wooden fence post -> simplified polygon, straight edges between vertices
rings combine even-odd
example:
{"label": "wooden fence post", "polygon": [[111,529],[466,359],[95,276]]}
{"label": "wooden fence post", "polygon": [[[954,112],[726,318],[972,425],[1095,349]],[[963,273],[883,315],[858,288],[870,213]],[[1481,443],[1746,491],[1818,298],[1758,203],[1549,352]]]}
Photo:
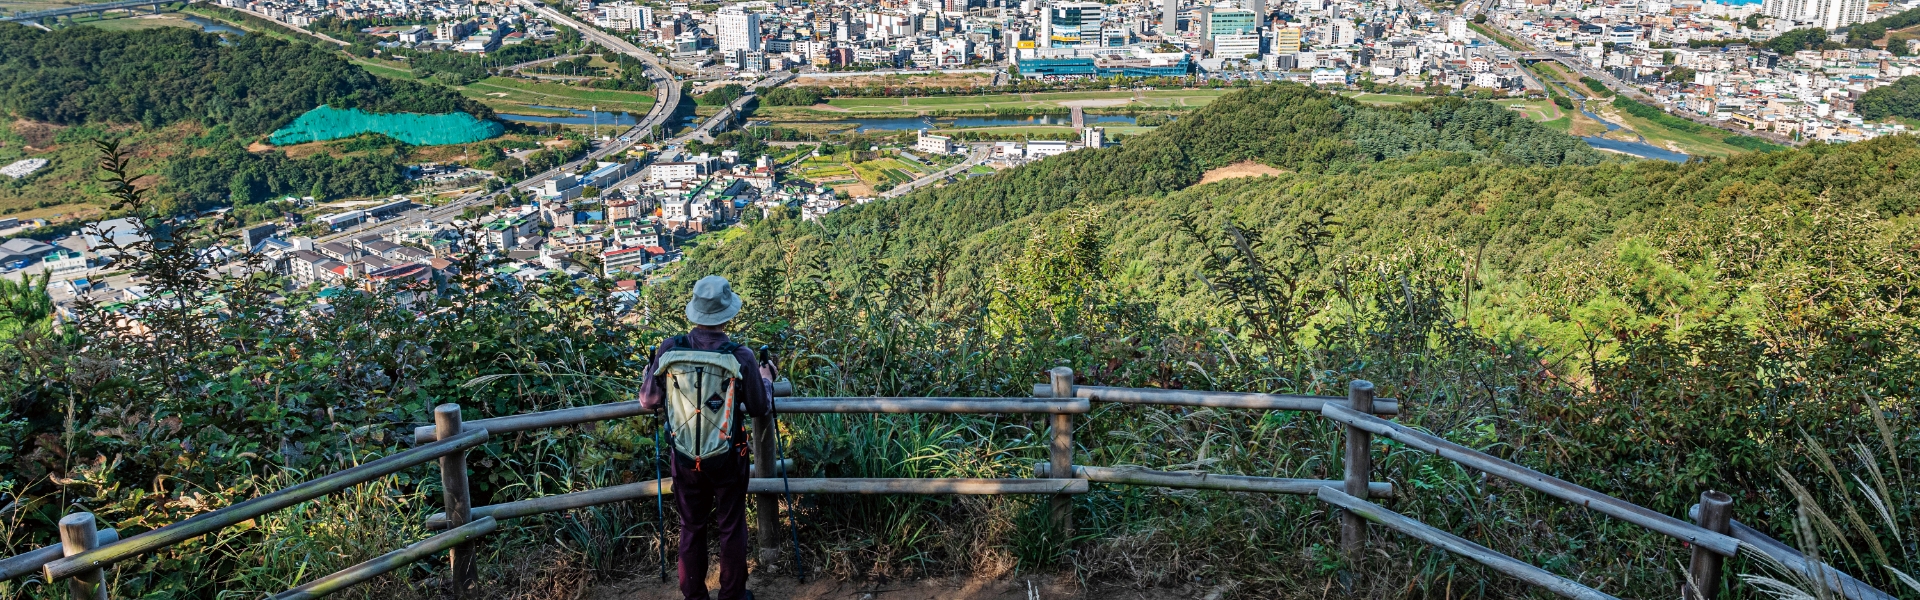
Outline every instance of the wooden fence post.
{"label": "wooden fence post", "polygon": [[[439,458],[443,488],[443,508],[451,527],[459,527],[468,524],[472,505],[469,492],[467,462],[462,450]],[[450,564],[450,593],[455,598],[475,597],[477,575],[474,560],[474,543],[469,541],[454,546],[449,552]],[[462,419],[459,404],[450,403],[435,406],[434,417],[437,440],[447,440],[462,432]]]}
{"label": "wooden fence post", "polygon": [[[1072,460],[1073,456],[1072,417],[1071,413],[1052,413],[1050,417],[1050,478],[1061,479],[1073,478]],[[1073,532],[1072,495],[1055,495],[1051,502],[1052,520],[1063,535],[1062,541],[1071,539]],[[1071,367],[1055,367],[1048,372],[1054,398],[1074,398],[1075,375]]]}
{"label": "wooden fence post", "polygon": [[[1691,586],[1685,586],[1683,596],[1686,600],[1710,600],[1715,597],[1722,570],[1723,560],[1722,556],[1695,544],[1692,548],[1690,567]],[[1696,523],[1703,528],[1716,533],[1731,534],[1731,497],[1725,493],[1711,490],[1701,493]]]}
{"label": "wooden fence post", "polygon": [[[59,534],[61,539],[64,556],[72,556],[98,546],[97,526],[94,514],[82,512],[65,515],[58,523]],[[106,600],[107,594],[103,569],[93,569],[78,574],[68,579],[67,585],[70,600]]]}
{"label": "wooden fence post", "polygon": [[[1367,497],[1372,462],[1370,451],[1371,434],[1355,426],[1348,426],[1345,431],[1344,490],[1349,495],[1360,498]],[[1350,560],[1358,560],[1367,542],[1366,520],[1362,516],[1343,509],[1341,519],[1341,545]],[[1371,382],[1364,380],[1353,380],[1349,387],[1349,408],[1364,414],[1373,414],[1375,387]]]}
{"label": "wooden fence post", "polygon": [[[757,506],[756,523],[759,530],[759,556],[763,567],[776,563],[780,554],[781,540],[779,534],[779,494],[760,494],[755,497]],[[754,477],[759,478],[775,477],[775,451],[773,428],[777,426],[770,416],[753,418],[754,434],[752,442],[754,446]]]}

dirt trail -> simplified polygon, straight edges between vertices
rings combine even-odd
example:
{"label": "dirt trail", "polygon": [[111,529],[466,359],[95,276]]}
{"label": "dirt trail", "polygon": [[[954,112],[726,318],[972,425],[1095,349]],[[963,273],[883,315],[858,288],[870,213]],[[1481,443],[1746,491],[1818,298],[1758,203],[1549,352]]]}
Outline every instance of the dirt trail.
{"label": "dirt trail", "polygon": [[[1056,600],[1092,598],[1103,600],[1190,600],[1208,595],[1209,590],[1113,589],[1089,590],[1081,588],[1069,577],[1053,576],[1022,577],[1002,580],[970,578],[953,578],[887,582],[813,581],[798,585],[793,578],[753,576],[747,585],[759,600]],[[660,583],[655,577],[641,577],[625,581],[596,584],[580,596],[578,600],[680,600],[675,582]],[[717,589],[718,581],[716,573],[709,575],[708,589]]]}

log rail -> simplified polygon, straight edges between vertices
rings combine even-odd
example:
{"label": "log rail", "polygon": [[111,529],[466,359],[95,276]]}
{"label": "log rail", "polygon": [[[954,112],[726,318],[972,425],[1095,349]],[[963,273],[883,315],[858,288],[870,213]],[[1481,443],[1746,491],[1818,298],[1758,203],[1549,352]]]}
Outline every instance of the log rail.
{"label": "log rail", "polygon": [[[790,461],[774,461],[772,440],[757,434],[774,426],[769,418],[754,419],[756,463],[747,491],[759,497],[762,557],[779,553],[777,493],[844,494],[1051,495],[1053,524],[1070,540],[1074,532],[1071,495],[1089,493],[1091,483],[1313,496],[1336,509],[1342,550],[1359,558],[1368,544],[1370,523],[1426,542],[1563,597],[1597,600],[1613,597],[1366,501],[1394,497],[1395,485],[1371,480],[1373,437],[1382,437],[1685,542],[1695,549],[1688,579],[1700,587],[1682,586],[1685,598],[1711,598],[1720,579],[1723,560],[1744,549],[1759,551],[1795,569],[1811,563],[1791,548],[1728,518],[1730,499],[1718,492],[1705,492],[1691,524],[1382,418],[1402,414],[1400,401],[1375,397],[1372,383],[1355,379],[1346,397],[1134,388],[1077,385],[1072,370],[1062,366],[1048,372],[1049,381],[1035,385],[1032,398],[794,397],[791,382],[775,382],[779,411],[794,414],[1045,414],[1049,461],[1034,464],[1033,478],[993,479],[945,478],[782,478]],[[427,518],[427,528],[441,533],[275,595],[273,599],[319,598],[443,552],[448,556],[447,592],[456,599],[481,595],[474,566],[475,547],[504,520],[672,494],[671,479],[660,479],[476,507],[469,501],[467,451],[500,434],[599,422],[645,415],[638,402],[629,401],[464,421],[455,403],[435,407],[435,423],[416,428],[411,449],[123,539],[115,529],[97,529],[91,513],[70,513],[61,520],[62,543],[0,560],[0,582],[40,571],[48,583],[65,580],[73,598],[107,599],[106,571],[115,564],[385,476],[430,463],[440,465],[444,511]],[[1317,414],[1340,426],[1345,435],[1341,480],[1294,479],[1073,464],[1073,416],[1090,413],[1093,402],[1204,408],[1301,411]],[[1892,596],[1824,565],[1819,580],[1851,600],[1890,600]]]}

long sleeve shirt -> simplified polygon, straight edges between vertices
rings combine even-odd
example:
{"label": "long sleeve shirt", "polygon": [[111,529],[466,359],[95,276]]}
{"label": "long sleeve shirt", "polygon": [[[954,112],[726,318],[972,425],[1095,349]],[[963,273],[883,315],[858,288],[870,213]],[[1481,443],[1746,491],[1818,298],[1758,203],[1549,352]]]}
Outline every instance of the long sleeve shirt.
{"label": "long sleeve shirt", "polygon": [[[761,417],[769,414],[772,406],[771,382],[761,376],[757,359],[749,348],[742,346],[735,349],[733,354],[740,364],[742,376],[736,385],[735,400],[750,416]],[[660,355],[675,348],[673,337],[661,342],[649,358],[649,364],[644,375],[638,400],[643,408],[649,411],[658,411],[664,406],[666,389],[656,378],[655,373]],[[691,349],[706,350],[716,349],[730,339],[724,332],[699,329],[693,329],[685,337]],[[742,425],[737,419],[736,428]]]}

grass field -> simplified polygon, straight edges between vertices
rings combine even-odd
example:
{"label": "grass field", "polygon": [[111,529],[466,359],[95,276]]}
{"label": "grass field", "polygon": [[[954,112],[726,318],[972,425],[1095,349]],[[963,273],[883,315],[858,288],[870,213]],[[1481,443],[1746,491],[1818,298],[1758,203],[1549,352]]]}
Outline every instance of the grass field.
{"label": "grass field", "polygon": [[503,102],[521,105],[543,105],[570,108],[587,108],[596,106],[601,110],[623,111],[644,114],[656,101],[650,93],[591,89],[552,83],[542,83],[503,77],[490,77],[469,85],[455,88],[467,96],[489,102]]}
{"label": "grass field", "polygon": [[83,18],[78,24],[109,30],[122,31],[150,29],[165,27],[180,27],[199,30],[199,26],[186,20],[182,15],[175,13],[163,13],[156,15],[127,16],[121,13],[116,13],[103,19]]}
{"label": "grass field", "polygon": [[1125,91],[1057,92],[1024,94],[1018,93],[966,96],[947,96],[904,98],[836,98],[826,102],[826,111],[816,106],[810,113],[852,113],[858,116],[872,116],[876,113],[912,115],[945,110],[1058,109],[1080,106],[1088,108],[1119,107],[1145,108],[1150,107],[1200,107],[1233,90],[1157,90],[1137,92]]}
{"label": "grass field", "polygon": [[[650,92],[638,92],[591,89],[562,84],[540,82],[496,76],[454,89],[501,112],[552,116],[568,114],[563,111],[535,108],[530,105],[585,109],[597,106],[600,110],[629,112],[638,114],[647,112],[656,101]],[[350,57],[352,61],[375,75],[391,78],[412,80],[416,79],[403,63],[354,57]]]}

